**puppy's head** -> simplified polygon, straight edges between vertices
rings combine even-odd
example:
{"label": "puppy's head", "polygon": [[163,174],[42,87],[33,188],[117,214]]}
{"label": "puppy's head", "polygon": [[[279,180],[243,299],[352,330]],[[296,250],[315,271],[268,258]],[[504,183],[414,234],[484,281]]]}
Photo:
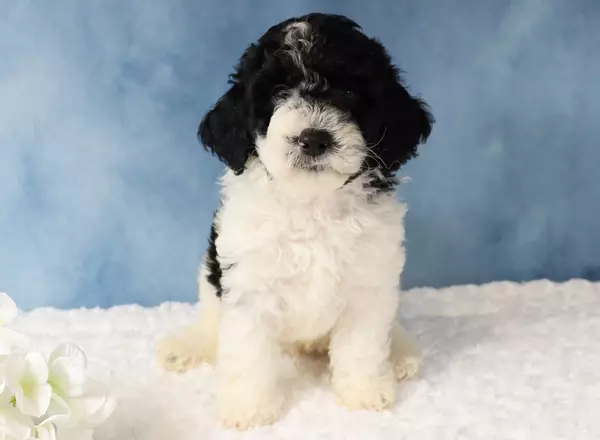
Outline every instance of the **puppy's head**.
{"label": "puppy's head", "polygon": [[338,187],[355,175],[376,169],[380,178],[391,180],[398,168],[417,154],[417,146],[429,137],[433,120],[424,102],[410,95],[401,82],[398,71],[384,48],[377,40],[367,37],[356,23],[342,15],[310,14],[287,20],[271,28],[258,41],[247,48],[230,79],[230,88],[201,122],[198,133],[202,143],[238,174],[242,173],[250,158],[259,159],[274,179],[279,180],[307,178],[318,182],[320,177]]}

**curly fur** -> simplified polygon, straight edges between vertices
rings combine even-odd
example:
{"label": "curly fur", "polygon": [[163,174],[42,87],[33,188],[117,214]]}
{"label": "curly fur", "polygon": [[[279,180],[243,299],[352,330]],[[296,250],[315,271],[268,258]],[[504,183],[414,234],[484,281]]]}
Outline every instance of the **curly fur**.
{"label": "curly fur", "polygon": [[[246,428],[271,423],[280,416],[284,397],[278,384],[282,357],[285,352],[328,352],[333,386],[342,404],[353,409],[384,410],[395,402],[396,380],[415,374],[419,364],[418,349],[397,321],[399,279],[405,263],[403,218],[407,207],[394,198],[395,174],[402,165],[417,155],[417,146],[428,138],[434,120],[423,101],[410,95],[385,49],[377,40],[367,37],[355,22],[338,15],[311,14],[284,21],[270,29],[245,51],[230,80],[230,88],[202,120],[198,132],[202,144],[228,166],[222,181],[222,202],[213,224],[208,251],[200,272],[201,321],[161,342],[158,355],[168,369],[184,371],[202,362],[216,363],[220,379],[219,402],[221,422],[228,427]],[[326,131],[332,140],[324,154],[307,156],[299,139],[305,129]]]}

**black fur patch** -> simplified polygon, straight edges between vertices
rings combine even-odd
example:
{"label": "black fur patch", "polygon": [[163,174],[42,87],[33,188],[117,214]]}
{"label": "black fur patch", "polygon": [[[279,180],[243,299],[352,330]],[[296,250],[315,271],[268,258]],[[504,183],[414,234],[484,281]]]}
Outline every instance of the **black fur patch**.
{"label": "black fur patch", "polygon": [[390,175],[386,176],[384,175],[380,176],[374,175],[370,175],[367,181],[366,186],[376,189],[378,193],[386,193],[394,191],[396,185],[398,181],[394,175]]}
{"label": "black fur patch", "polygon": [[209,244],[205,263],[207,268],[207,273],[206,277],[208,282],[215,288],[217,297],[221,298],[223,293],[221,282],[221,280],[223,273],[218,257],[218,253],[216,245],[216,241],[218,234],[214,222],[212,223],[209,239]]}

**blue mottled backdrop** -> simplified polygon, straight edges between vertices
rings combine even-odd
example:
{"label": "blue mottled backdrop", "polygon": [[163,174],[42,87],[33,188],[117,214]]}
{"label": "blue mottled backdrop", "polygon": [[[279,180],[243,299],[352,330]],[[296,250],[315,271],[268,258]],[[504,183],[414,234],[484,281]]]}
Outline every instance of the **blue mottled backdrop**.
{"label": "blue mottled backdrop", "polygon": [[406,74],[412,89],[429,100],[438,121],[421,157],[403,170],[413,179],[400,193],[409,202],[408,231],[409,259],[404,278],[405,286],[451,284],[547,277],[558,280],[573,277],[600,278],[600,55],[600,2],[596,0],[427,0],[351,1],[95,0],[0,0],[0,289],[9,292],[23,308],[47,305],[60,307],[103,306],[133,302],[150,305],[166,300],[195,300],[195,276],[218,197],[215,182],[221,165],[200,149],[195,136],[198,120],[225,88],[226,76],[246,45],[273,24],[290,16],[317,10],[344,13],[357,20],[368,33],[381,38]]}

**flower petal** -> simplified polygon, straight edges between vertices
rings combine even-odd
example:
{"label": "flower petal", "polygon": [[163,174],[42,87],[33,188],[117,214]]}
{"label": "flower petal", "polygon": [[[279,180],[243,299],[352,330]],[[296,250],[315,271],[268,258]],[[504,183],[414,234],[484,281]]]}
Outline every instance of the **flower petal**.
{"label": "flower petal", "polygon": [[11,323],[17,317],[18,311],[16,304],[9,295],[3,292],[0,292],[0,326]]}
{"label": "flower petal", "polygon": [[29,342],[28,337],[18,332],[8,328],[0,327],[0,356],[7,355],[13,353],[15,349],[27,349],[29,346]]}
{"label": "flower petal", "polygon": [[109,394],[105,383],[99,380],[92,378],[87,380],[86,389],[86,422],[91,425],[96,426],[104,422],[114,411],[116,407],[116,400]]}
{"label": "flower petal", "polygon": [[25,371],[24,375],[28,376],[30,378],[37,384],[44,384],[48,381],[49,371],[48,366],[44,357],[40,354],[35,352],[31,352],[26,355],[24,359],[25,361]]}
{"label": "flower petal", "polygon": [[51,400],[47,413],[48,417],[44,421],[44,423],[49,422],[55,424],[68,425],[72,417],[72,412],[66,400],[57,394],[53,394]]}
{"label": "flower petal", "polygon": [[113,413],[117,407],[117,403],[116,399],[109,395],[106,395],[103,404],[93,413],[88,415],[86,419],[87,424],[91,426],[98,426],[105,422]]}
{"label": "flower petal", "polygon": [[33,425],[31,418],[22,414],[15,408],[9,406],[7,407],[2,407],[0,414],[0,432],[3,432],[8,438],[18,440],[28,440],[31,436]]}
{"label": "flower petal", "polygon": [[[72,412],[71,419],[64,426],[75,426],[76,424],[81,426],[94,427],[99,425],[109,418],[116,408],[116,400],[107,394],[103,382],[93,379],[88,379],[85,393],[79,397],[69,399],[69,406]],[[63,427],[63,422],[61,421],[60,426]]]}
{"label": "flower petal", "polygon": [[77,365],[84,370],[85,370],[87,366],[87,362],[86,357],[84,353],[80,347],[75,344],[71,343],[64,343],[57,346],[52,352],[49,359],[49,363],[53,362],[60,358],[64,358],[71,359],[73,363]]}
{"label": "flower petal", "polygon": [[23,356],[19,354],[12,354],[6,356],[3,365],[7,385],[14,386],[20,382],[24,372],[25,361]]}
{"label": "flower petal", "polygon": [[35,417],[41,417],[46,413],[49,407],[52,395],[52,390],[51,386],[47,384],[43,384],[33,388],[26,393],[19,391],[16,395],[17,406],[22,413],[28,415]]}
{"label": "flower petal", "polygon": [[6,367],[4,364],[5,359],[1,359],[1,358],[5,358],[4,357],[4,356],[0,357],[0,394],[1,396],[4,392],[6,388],[6,383],[7,379],[6,374]]}
{"label": "flower petal", "polygon": [[80,396],[83,392],[86,376],[87,360],[82,350],[74,344],[61,344],[51,354],[49,360],[50,376],[49,381],[57,393],[70,397]]}
{"label": "flower petal", "polygon": [[57,439],[55,426],[51,423],[45,421],[44,423],[36,427],[36,439],[43,440],[55,440]]}

